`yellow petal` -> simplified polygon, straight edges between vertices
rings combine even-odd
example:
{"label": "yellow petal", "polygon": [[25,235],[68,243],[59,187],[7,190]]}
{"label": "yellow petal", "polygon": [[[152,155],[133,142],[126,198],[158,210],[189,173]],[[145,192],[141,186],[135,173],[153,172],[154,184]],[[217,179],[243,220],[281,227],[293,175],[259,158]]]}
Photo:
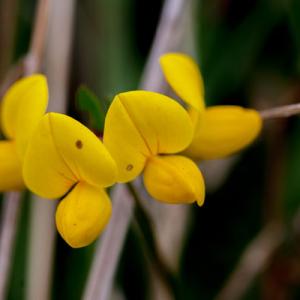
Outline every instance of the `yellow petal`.
{"label": "yellow petal", "polygon": [[204,85],[203,81],[202,76],[198,67],[194,60],[190,57],[184,54],[180,53],[168,53],[161,56],[160,61],[161,66],[166,79],[175,92],[187,103],[191,106],[200,111],[204,110],[205,106],[204,95]]}
{"label": "yellow petal", "polygon": [[116,175],[116,165],[109,153],[98,138],[86,127],[74,119],[65,115],[56,113],[48,113],[43,118],[33,136],[29,145],[25,158],[23,172],[25,182],[32,191],[46,198],[56,198],[61,196],[66,193],[75,182],[82,181],[98,187],[103,187],[112,185],[115,181]]}
{"label": "yellow petal", "polygon": [[58,151],[74,174],[78,180],[84,181],[92,185],[104,187],[110,186],[115,183],[117,170],[115,162],[108,151],[97,136],[90,130],[81,123],[70,117],[62,114],[54,113],[49,113],[49,119],[52,130],[54,140]]}
{"label": "yellow petal", "polygon": [[52,129],[50,125],[49,114],[46,114],[41,120],[33,134],[24,157],[23,170],[23,175],[26,185],[32,192],[45,198],[54,199],[62,196],[69,191],[69,190],[77,181],[76,177],[63,159],[63,158],[57,150],[53,137]]}
{"label": "yellow petal", "polygon": [[84,183],[79,183],[74,188],[59,204],[56,213],[56,219],[57,229],[63,238],[71,247],[76,248],[87,246],[97,238],[109,220],[112,211],[110,199],[109,198],[104,190],[100,188],[100,189]]}
{"label": "yellow petal", "polygon": [[162,202],[178,204],[179,203],[191,203],[196,201],[200,206],[204,203],[205,189],[204,181],[200,171],[195,163],[189,159],[183,156],[157,156],[150,159],[147,163],[144,173],[144,183],[147,190],[152,197]]}
{"label": "yellow petal", "polygon": [[24,188],[24,184],[22,176],[22,168],[21,163],[18,157],[16,152],[16,148],[14,143],[10,141],[1,141],[0,144],[0,192],[15,190],[20,190]]}
{"label": "yellow petal", "polygon": [[48,101],[48,91],[47,82],[45,76],[39,74],[35,74],[18,81],[12,85],[4,96],[1,111],[1,121],[2,129],[6,137],[12,139],[16,139],[18,153],[22,159],[29,139],[33,131],[44,114],[46,110]]}
{"label": "yellow petal", "polygon": [[250,144],[258,135],[261,131],[262,123],[261,117],[257,111],[236,106],[214,106],[207,109],[200,117],[197,124],[193,141],[185,152],[185,153],[194,158],[199,159],[213,159],[225,157],[238,151]]}
{"label": "yellow petal", "polygon": [[147,158],[158,153],[175,153],[181,151],[187,147],[191,141],[193,133],[192,123],[187,113],[177,102],[166,96],[157,93],[145,91],[133,91],[117,95],[113,101],[106,116],[104,134],[104,143],[112,155],[116,162],[119,170],[118,181],[123,182],[132,180],[141,172],[144,167]]}

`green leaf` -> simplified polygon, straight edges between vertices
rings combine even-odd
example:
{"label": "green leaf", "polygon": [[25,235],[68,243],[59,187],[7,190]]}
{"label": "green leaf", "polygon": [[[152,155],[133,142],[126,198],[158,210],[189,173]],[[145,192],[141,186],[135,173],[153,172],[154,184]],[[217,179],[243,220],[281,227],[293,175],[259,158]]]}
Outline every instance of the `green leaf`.
{"label": "green leaf", "polygon": [[83,85],[78,88],[76,95],[76,105],[79,110],[87,113],[89,118],[90,127],[94,129],[98,130],[102,132],[104,127],[105,116],[107,109],[107,105],[102,101],[87,87]]}

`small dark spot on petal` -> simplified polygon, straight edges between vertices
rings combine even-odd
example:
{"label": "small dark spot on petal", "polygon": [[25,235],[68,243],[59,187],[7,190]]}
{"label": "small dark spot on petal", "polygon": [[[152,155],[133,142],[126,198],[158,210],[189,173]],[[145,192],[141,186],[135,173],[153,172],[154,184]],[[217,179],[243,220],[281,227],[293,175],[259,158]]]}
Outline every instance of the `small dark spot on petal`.
{"label": "small dark spot on petal", "polygon": [[128,164],[130,165],[127,165],[126,169],[127,171],[131,171],[133,169],[133,165],[132,164]]}
{"label": "small dark spot on petal", "polygon": [[83,146],[83,144],[81,140],[77,140],[75,144],[78,149],[81,149]]}

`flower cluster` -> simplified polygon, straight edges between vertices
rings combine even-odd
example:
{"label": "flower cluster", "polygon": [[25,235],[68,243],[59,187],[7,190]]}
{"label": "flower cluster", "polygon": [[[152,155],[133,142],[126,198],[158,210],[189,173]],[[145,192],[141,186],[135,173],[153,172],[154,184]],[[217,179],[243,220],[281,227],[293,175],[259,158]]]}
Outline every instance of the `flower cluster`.
{"label": "flower cluster", "polygon": [[205,107],[203,81],[198,67],[190,57],[177,53],[168,53],[161,57],[161,66],[166,79],[177,94],[187,104],[186,108],[174,100],[162,94],[146,91],[131,91],[116,95],[112,102],[105,119],[103,142],[86,127],[70,117],[55,112],[46,113],[48,98],[48,91],[46,79],[43,75],[33,75],[20,80],[10,88],[4,97],[1,108],[1,123],[2,131],[7,140],[0,142],[1,176],[0,191],[19,190],[28,187],[31,191],[42,197],[49,199],[61,198],[56,213],[57,229],[66,242],[73,247],[83,247],[94,241],[108,222],[112,209],[111,201],[104,188],[111,186],[116,182],[130,182],[142,173],[146,189],[153,198],[166,203],[196,203],[201,206],[204,202],[205,186],[202,174],[194,160],[220,158],[236,152],[251,143],[259,133],[262,125],[261,119],[256,111],[235,106],[223,106]]}

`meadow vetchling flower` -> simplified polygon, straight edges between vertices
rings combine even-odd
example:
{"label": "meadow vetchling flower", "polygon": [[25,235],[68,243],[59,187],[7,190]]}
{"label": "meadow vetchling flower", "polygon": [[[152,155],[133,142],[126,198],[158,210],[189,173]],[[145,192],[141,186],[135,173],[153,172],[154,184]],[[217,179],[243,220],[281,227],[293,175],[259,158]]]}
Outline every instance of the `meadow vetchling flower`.
{"label": "meadow vetchling flower", "polygon": [[17,81],[10,87],[2,99],[0,116],[1,122],[1,129],[6,140],[0,141],[0,191],[19,190],[25,188],[22,174],[22,163],[27,146],[29,140],[35,127],[45,113],[48,102],[48,90],[46,78],[40,74],[34,74]]}
{"label": "meadow vetchling flower", "polygon": [[221,105],[219,106],[205,107],[204,94],[204,86],[202,77],[199,69],[197,65],[189,56],[179,53],[168,53],[160,57],[161,66],[166,79],[178,96],[188,104],[188,110],[195,128],[193,140],[185,152],[189,156],[195,159],[213,159],[225,157],[234,153],[249,145],[258,135],[261,131],[262,123],[261,117],[257,111],[253,109],[247,109],[237,106],[227,106]]}
{"label": "meadow vetchling flower", "polygon": [[115,184],[117,170],[115,163],[111,156],[97,136],[86,127],[71,117],[57,113],[46,113],[36,127],[25,154],[23,169],[23,175],[26,185],[36,194],[48,199],[63,198],[59,204],[56,213],[56,224],[60,234],[69,245],[75,248],[86,246],[95,240],[108,222],[112,210],[110,200],[104,188]]}
{"label": "meadow vetchling flower", "polygon": [[106,115],[104,131],[104,144],[110,152],[116,162],[118,169],[117,182],[124,182],[131,181],[144,171],[144,183],[147,190],[155,199],[168,203],[191,203],[196,201],[200,206],[204,202],[204,183],[202,175],[194,162],[187,158],[175,154],[182,151],[191,143],[193,135],[193,127],[188,113],[177,102],[166,96],[157,93],[145,91],[132,91],[116,95]]}

